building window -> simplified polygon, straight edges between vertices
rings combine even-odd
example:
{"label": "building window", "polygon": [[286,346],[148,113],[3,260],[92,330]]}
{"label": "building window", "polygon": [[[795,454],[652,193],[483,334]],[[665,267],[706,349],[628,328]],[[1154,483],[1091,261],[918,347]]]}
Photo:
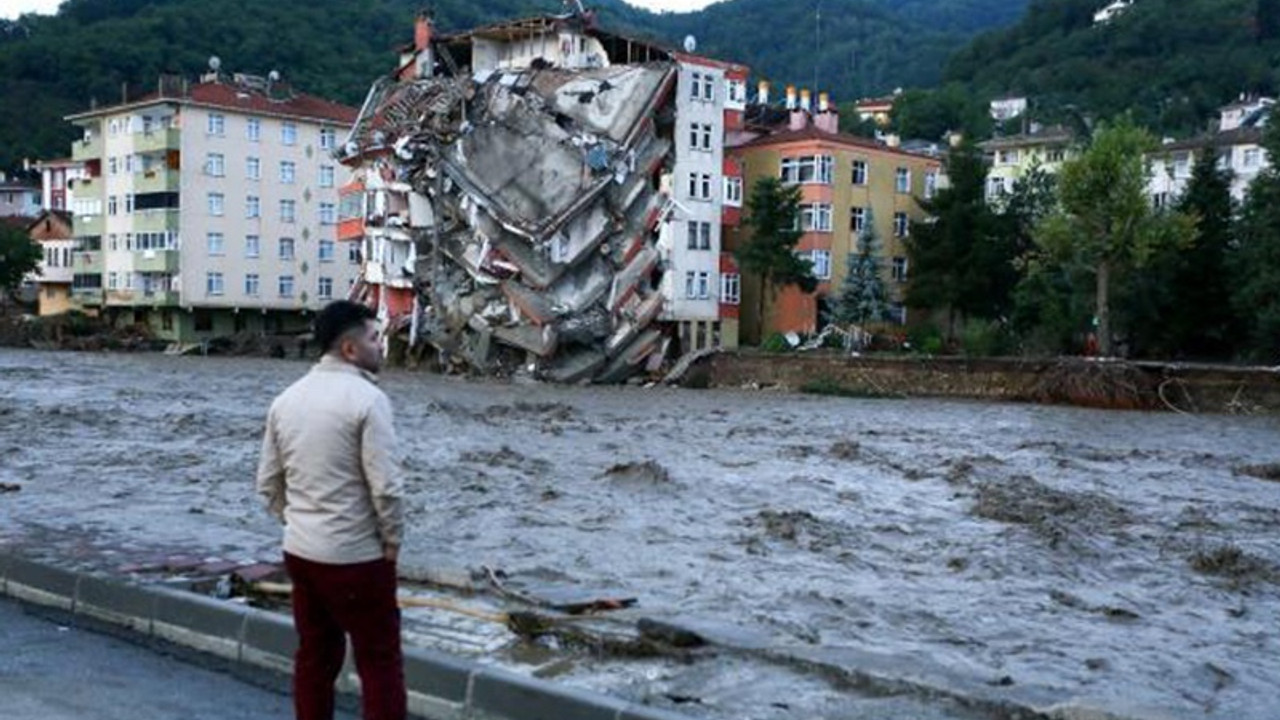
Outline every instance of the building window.
{"label": "building window", "polygon": [[113,195],[107,197],[107,214],[110,216],[116,216],[118,213],[118,197]]}
{"label": "building window", "polygon": [[318,297],[321,299],[332,299],[333,295],[333,279],[329,277],[320,277],[318,280]]}
{"label": "building window", "polygon": [[1165,192],[1160,192],[1152,194],[1152,207],[1157,210],[1162,210],[1167,208],[1169,204],[1169,193]]}
{"label": "building window", "polygon": [[906,238],[909,234],[909,220],[907,214],[902,212],[898,212],[894,214],[894,236],[898,238]]}
{"label": "building window", "polygon": [[333,188],[335,185],[335,168],[332,166],[321,166],[319,176],[319,186],[322,188]]}
{"label": "building window", "polygon": [[207,204],[209,216],[223,216],[225,211],[225,198],[223,194],[219,193],[209,193],[207,196]]}
{"label": "building window", "polygon": [[222,272],[208,272],[206,278],[206,294],[209,296],[220,296],[224,294],[224,277]]}
{"label": "building window", "polygon": [[699,123],[694,123],[690,125],[690,148],[694,150],[709,151],[713,150],[713,127],[711,124]]}
{"label": "building window", "polygon": [[221,177],[225,176],[225,158],[223,154],[219,153],[208,153],[206,158],[205,169],[205,174],[214,177]]}
{"label": "building window", "polygon": [[998,164],[1009,165],[1016,165],[1019,161],[1019,151],[1015,150],[1007,150],[999,153]]}
{"label": "building window", "polygon": [[905,257],[897,256],[892,259],[891,273],[893,280],[899,283],[903,283],[907,282],[908,276],[908,259]]}
{"label": "building window", "polygon": [[289,161],[281,161],[279,166],[280,182],[284,184],[294,184],[296,177],[296,163]]}
{"label": "building window", "polygon": [[318,242],[319,254],[319,261],[323,263],[329,263],[334,261],[335,257],[335,244],[333,240],[323,239]]}
{"label": "building window", "polygon": [[246,218],[259,218],[261,213],[260,198],[256,196],[246,196]]}
{"label": "building window", "polygon": [[855,186],[863,186],[867,184],[868,180],[868,165],[867,161],[861,160],[854,160],[852,164],[852,181]]}
{"label": "building window", "polygon": [[746,82],[739,80],[728,80],[726,84],[727,88],[727,102],[736,105],[743,105],[746,101]]}
{"label": "building window", "polygon": [[108,290],[114,290],[118,289],[119,285],[119,272],[108,272]]}
{"label": "building window", "polygon": [[800,209],[800,229],[804,232],[832,232],[832,205],[823,203],[817,204],[801,204]]}
{"label": "building window", "polygon": [[711,222],[687,221],[687,247],[691,250],[711,250],[712,228]]}
{"label": "building window", "polygon": [[690,198],[697,200],[711,200],[711,195],[712,175],[704,173],[690,173],[689,178],[688,189]]}
{"label": "building window", "polygon": [[1065,151],[1061,149],[1050,149],[1047,153],[1047,160],[1051,163],[1059,163],[1065,161]]}
{"label": "building window", "polygon": [[702,95],[702,89],[703,77],[700,72],[693,72],[691,75],[691,88],[690,97],[695,100],[701,99]]}
{"label": "building window", "polygon": [[739,305],[741,301],[741,279],[739,274],[733,273],[729,273],[721,275],[721,302],[725,304],[734,305]]}
{"label": "building window", "polygon": [[925,174],[924,179],[924,195],[925,199],[931,199],[935,197],[937,193],[938,173],[934,171],[930,171]]}
{"label": "building window", "polygon": [[710,298],[710,273],[705,271],[701,271],[697,273],[697,295],[698,299],[706,299]]}
{"label": "building window", "polygon": [[294,277],[291,275],[284,275],[279,277],[278,290],[279,296],[283,298],[291,298],[294,294]]}
{"label": "building window", "polygon": [[255,273],[245,274],[244,285],[244,294],[248,296],[255,297],[260,294],[260,276]]}
{"label": "building window", "polygon": [[111,176],[116,176],[119,172],[119,165],[117,157],[108,157],[108,174]]}
{"label": "building window", "polygon": [[320,225],[332,225],[336,223],[336,203],[320,203],[319,207]]}
{"label": "building window", "polygon": [[897,168],[896,173],[896,181],[895,188],[897,193],[910,193],[911,175],[910,170],[906,168]]}
{"label": "building window", "polygon": [[261,137],[261,120],[257,118],[248,118],[246,126],[246,139],[252,142],[259,142]]}
{"label": "building window", "polygon": [[290,122],[284,122],[281,128],[281,141],[283,145],[292,146],[297,143],[297,124]]}
{"label": "building window", "polygon": [[867,209],[863,207],[852,207],[850,215],[850,230],[856,236],[861,234],[865,230],[867,221]]}
{"label": "building window", "polygon": [[828,250],[814,250],[809,252],[803,252],[799,253],[800,256],[810,261],[812,268],[811,273],[813,277],[819,280],[829,280],[831,276],[831,252]]}
{"label": "building window", "polygon": [[331,128],[325,128],[320,130],[320,147],[323,149],[330,150],[336,148],[336,131]]}
{"label": "building window", "polygon": [[1244,150],[1243,155],[1243,166],[1247,169],[1253,169],[1260,166],[1260,150],[1256,148],[1249,148]]}
{"label": "building window", "polygon": [[286,223],[294,223],[296,220],[296,201],[292,200],[280,200],[279,206],[280,221]]}
{"label": "building window", "polygon": [[126,193],[124,196],[124,214],[132,214],[135,209],[135,197],[133,193]]}
{"label": "building window", "polygon": [[225,116],[220,114],[210,113],[207,119],[207,134],[214,136],[221,136],[225,135]]}
{"label": "building window", "polygon": [[724,179],[725,189],[725,204],[734,207],[741,207],[743,202],[743,180],[739,177],[727,177]]}
{"label": "building window", "polygon": [[1191,159],[1189,154],[1185,153],[1181,153],[1175,156],[1174,163],[1174,169],[1175,177],[1180,178],[1186,178],[1190,177],[1191,171]]}
{"label": "building window", "polygon": [[348,263],[354,265],[359,265],[361,262],[361,256],[360,243],[352,242],[348,244]]}
{"label": "building window", "polygon": [[293,238],[280,238],[278,242],[278,259],[284,261],[293,261],[295,258],[295,242]]}
{"label": "building window", "polygon": [[251,180],[260,180],[261,176],[261,162],[259,158],[255,157],[248,157],[246,160],[246,177]]}
{"label": "building window", "polygon": [[225,254],[224,234],[215,232],[209,232],[206,237],[207,243],[207,253],[211,256],[221,256]]}
{"label": "building window", "polygon": [[816,155],[785,158],[781,161],[781,180],[786,183],[809,183],[832,184],[833,178],[834,157],[827,155]]}
{"label": "building window", "polygon": [[697,299],[696,291],[697,273],[693,271],[686,271],[686,283],[685,287],[687,299]]}
{"label": "building window", "polygon": [[260,237],[257,235],[247,235],[245,238],[245,258],[255,259],[260,257]]}

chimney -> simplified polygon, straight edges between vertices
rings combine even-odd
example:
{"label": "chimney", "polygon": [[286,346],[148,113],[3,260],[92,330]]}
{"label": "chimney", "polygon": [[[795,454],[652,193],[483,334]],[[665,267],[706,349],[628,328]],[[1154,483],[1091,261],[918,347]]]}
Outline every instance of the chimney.
{"label": "chimney", "polygon": [[819,94],[819,112],[814,118],[814,126],[825,133],[838,134],[839,130],[839,111],[831,104],[829,94],[825,92]]}
{"label": "chimney", "polygon": [[812,108],[811,101],[811,92],[808,88],[800,90],[800,108],[806,112],[811,112]]}
{"label": "chimney", "polygon": [[818,98],[818,111],[821,113],[826,113],[830,111],[830,97],[828,92],[820,92]]}
{"label": "chimney", "polygon": [[425,12],[420,12],[415,20],[414,33],[414,46],[416,51],[421,51],[425,50],[430,46],[433,30],[430,16]]}
{"label": "chimney", "polygon": [[766,81],[762,80],[758,82],[758,103],[761,105],[768,105],[769,101],[770,84]]}
{"label": "chimney", "polygon": [[786,99],[785,108],[789,110],[795,110],[797,107],[797,102],[796,89],[794,85],[788,85],[786,88]]}

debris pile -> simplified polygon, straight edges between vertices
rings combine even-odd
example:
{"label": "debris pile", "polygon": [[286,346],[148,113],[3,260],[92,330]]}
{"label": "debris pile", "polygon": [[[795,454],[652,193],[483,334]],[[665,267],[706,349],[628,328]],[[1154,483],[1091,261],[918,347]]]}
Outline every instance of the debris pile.
{"label": "debris pile", "polygon": [[559,69],[536,62],[528,69],[461,71],[407,80],[384,79],[375,85],[341,154],[344,164],[366,164],[364,221],[381,224],[384,237],[404,240],[405,253],[363,258],[377,264],[375,282],[400,281],[413,292],[411,309],[400,326],[415,353],[434,347],[441,364],[487,374],[527,370],[554,382],[619,382],[664,356],[669,342],[655,325],[663,308],[659,222],[673,207],[669,197],[676,63],[664,61],[573,70]]}

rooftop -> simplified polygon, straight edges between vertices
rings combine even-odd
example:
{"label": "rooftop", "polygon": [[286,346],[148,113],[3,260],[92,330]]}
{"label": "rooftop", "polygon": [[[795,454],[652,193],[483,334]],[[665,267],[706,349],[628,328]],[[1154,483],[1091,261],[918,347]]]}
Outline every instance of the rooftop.
{"label": "rooftop", "polygon": [[287,86],[276,84],[274,88],[261,79],[238,75],[228,77],[219,75],[216,80],[207,78],[192,85],[183,80],[167,78],[161,80],[159,90],[127,103],[95,109],[66,117],[72,121],[167,102],[217,108],[247,114],[287,117],[349,125],[358,117],[358,109],[304,93],[294,93]]}
{"label": "rooftop", "polygon": [[743,149],[765,147],[800,142],[816,141],[851,147],[934,161],[937,159],[925,154],[913,152],[889,146],[877,141],[844,133],[831,133],[811,125],[801,130],[787,130],[761,136],[738,147]]}

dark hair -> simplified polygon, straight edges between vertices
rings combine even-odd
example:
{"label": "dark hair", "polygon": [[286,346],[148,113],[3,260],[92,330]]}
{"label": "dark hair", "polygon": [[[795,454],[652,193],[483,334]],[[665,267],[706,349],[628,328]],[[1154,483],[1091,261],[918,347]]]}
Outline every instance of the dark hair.
{"label": "dark hair", "polygon": [[315,339],[322,353],[332,351],[342,336],[352,329],[362,328],[367,321],[376,319],[376,315],[372,309],[364,305],[346,300],[337,300],[324,307],[317,315],[315,321]]}

